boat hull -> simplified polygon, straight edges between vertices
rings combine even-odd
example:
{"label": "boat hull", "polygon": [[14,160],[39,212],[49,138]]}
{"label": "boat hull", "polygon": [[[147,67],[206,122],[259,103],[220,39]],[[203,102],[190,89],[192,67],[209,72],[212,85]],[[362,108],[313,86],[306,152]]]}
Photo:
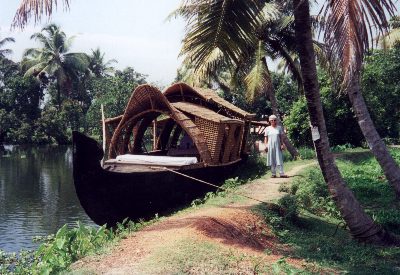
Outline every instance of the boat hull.
{"label": "boat hull", "polygon": [[[103,156],[103,151],[99,146],[96,141],[78,132],[73,132],[73,139],[74,150],[73,159],[73,175],[76,191],[81,204],[88,215],[95,223],[102,225],[113,226],[127,218],[134,221],[141,219],[149,219],[158,214],[162,215],[170,212],[189,203],[195,199],[204,196],[207,192],[216,191],[217,188],[174,173],[170,171],[163,170],[123,173],[104,170],[99,163]],[[219,186],[232,174],[239,164],[237,162],[222,166],[213,166],[189,169],[178,171],[192,177],[215,184]]]}

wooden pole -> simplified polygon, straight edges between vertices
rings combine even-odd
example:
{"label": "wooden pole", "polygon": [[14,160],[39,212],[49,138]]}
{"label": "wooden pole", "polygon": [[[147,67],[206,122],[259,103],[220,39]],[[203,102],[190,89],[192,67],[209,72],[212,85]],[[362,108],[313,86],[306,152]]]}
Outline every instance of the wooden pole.
{"label": "wooden pole", "polygon": [[157,144],[157,118],[155,118],[153,122],[153,151],[156,150]]}
{"label": "wooden pole", "polygon": [[105,121],[104,108],[103,104],[101,104],[101,108],[102,122],[102,132],[103,136],[102,140],[103,140],[102,144],[104,155],[103,153],[103,158],[101,162],[102,167],[104,164],[104,160],[106,152],[105,153],[106,147],[106,128]]}

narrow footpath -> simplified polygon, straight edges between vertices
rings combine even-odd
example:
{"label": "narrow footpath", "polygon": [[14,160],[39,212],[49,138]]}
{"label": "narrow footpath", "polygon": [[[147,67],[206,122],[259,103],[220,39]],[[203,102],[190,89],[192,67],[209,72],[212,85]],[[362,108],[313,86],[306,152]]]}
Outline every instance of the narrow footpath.
{"label": "narrow footpath", "polygon": [[[85,257],[72,265],[73,273],[80,274],[222,274],[255,274],[262,265],[272,265],[287,254],[290,248],[280,243],[265,223],[262,218],[252,212],[251,208],[261,203],[254,200],[244,199],[229,199],[229,194],[223,203],[207,204],[186,211],[182,211],[172,216],[165,218],[137,232],[124,239],[107,254]],[[272,178],[265,176],[240,187],[235,193],[241,193],[263,201],[275,201],[286,194],[278,191],[280,184],[291,182],[306,167],[314,164],[314,161],[309,163],[296,166],[286,173],[290,178]],[[284,261],[296,267],[300,267],[305,264],[303,260],[287,257]]]}

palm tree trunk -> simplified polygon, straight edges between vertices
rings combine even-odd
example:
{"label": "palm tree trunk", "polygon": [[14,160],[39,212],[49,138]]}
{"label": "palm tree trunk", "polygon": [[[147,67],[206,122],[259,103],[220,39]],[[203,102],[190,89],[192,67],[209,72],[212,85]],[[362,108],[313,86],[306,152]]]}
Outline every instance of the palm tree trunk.
{"label": "palm tree trunk", "polygon": [[58,80],[57,78],[56,82],[57,80],[57,87],[56,85],[57,93],[57,100],[58,110],[61,110],[61,85]]}
{"label": "palm tree trunk", "polygon": [[312,37],[310,16],[309,9],[309,1],[299,0],[293,0],[295,23],[295,31],[296,41],[304,84],[304,90],[308,108],[311,124],[313,128],[313,140],[319,165],[329,190],[337,205],[351,233],[356,239],[376,244],[393,244],[396,240],[380,226],[374,223],[372,219],[365,213],[362,207],[344,181],[336,165],[330,149],[322,107],[319,88],[315,59],[315,55],[312,43]]}
{"label": "palm tree trunk", "polygon": [[268,39],[268,43],[272,45],[275,49],[283,58],[286,63],[287,63],[290,70],[293,76],[293,79],[297,82],[298,88],[298,90],[300,94],[304,94],[304,90],[303,81],[300,70],[299,71],[298,67],[293,59],[290,55],[281,44],[280,42],[272,39],[265,38]]}
{"label": "palm tree trunk", "polygon": [[351,81],[351,86],[348,92],[348,95],[362,132],[366,140],[371,151],[383,170],[386,177],[395,190],[397,197],[400,198],[400,168],[390,154],[387,148],[376,129],[370,116],[365,102],[361,92],[360,83],[360,77],[357,73]]}

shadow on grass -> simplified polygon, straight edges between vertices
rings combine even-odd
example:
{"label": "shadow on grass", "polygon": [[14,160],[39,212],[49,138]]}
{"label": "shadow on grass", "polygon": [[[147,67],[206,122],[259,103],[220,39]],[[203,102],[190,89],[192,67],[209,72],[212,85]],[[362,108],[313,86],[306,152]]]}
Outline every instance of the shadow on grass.
{"label": "shadow on grass", "polygon": [[253,211],[262,215],[283,244],[290,245],[293,249],[288,256],[300,258],[316,263],[323,267],[333,268],[341,272],[348,272],[352,274],[389,274],[400,273],[400,248],[385,248],[372,246],[359,243],[352,239],[349,233],[342,228],[337,229],[337,224],[307,213],[300,215],[296,218],[287,219],[267,209],[263,205],[259,205]]}

